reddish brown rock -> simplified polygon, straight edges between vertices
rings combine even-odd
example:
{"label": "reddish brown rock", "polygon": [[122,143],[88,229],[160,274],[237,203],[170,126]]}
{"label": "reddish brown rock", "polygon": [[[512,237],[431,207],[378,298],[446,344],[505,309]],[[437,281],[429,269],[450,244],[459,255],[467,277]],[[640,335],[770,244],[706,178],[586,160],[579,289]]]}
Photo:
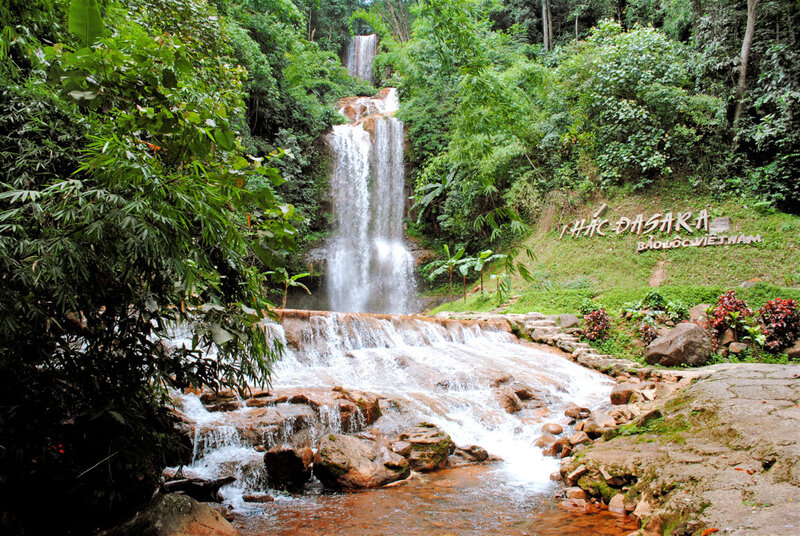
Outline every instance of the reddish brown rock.
{"label": "reddish brown rock", "polygon": [[412,470],[423,472],[428,472],[443,469],[447,464],[448,457],[455,449],[455,445],[450,437],[435,426],[424,423],[407,432],[400,434],[399,439],[411,445],[410,452],[406,457]]}
{"label": "reddish brown rock", "polygon": [[345,435],[331,434],[323,437],[314,459],[314,473],[324,486],[335,489],[344,489],[349,490],[379,487],[406,477],[410,474],[409,462],[403,457],[374,442]]}
{"label": "reddish brown rock", "polygon": [[509,388],[505,388],[496,392],[495,395],[502,408],[508,413],[514,413],[520,411],[522,408],[522,404],[519,398],[513,390]]}
{"label": "reddish brown rock", "polygon": [[563,432],[563,428],[560,424],[554,423],[547,423],[542,426],[542,431],[547,434],[559,435]]}
{"label": "reddish brown rock", "polygon": [[622,405],[627,404],[631,396],[637,389],[637,387],[629,383],[620,383],[613,388],[610,396],[611,404],[616,405]]}
{"label": "reddish brown rock", "polygon": [[591,414],[591,410],[587,408],[579,407],[573,404],[564,411],[565,416],[569,417],[573,419],[584,419],[588,418]]}
{"label": "reddish brown rock", "polygon": [[663,366],[678,366],[682,365],[693,366],[701,366],[707,363],[712,349],[710,339],[707,332],[696,324],[688,323],[681,323],[666,335],[655,340],[647,347],[645,361],[649,364],[657,364]]}
{"label": "reddish brown rock", "polygon": [[582,488],[578,487],[570,487],[565,490],[565,494],[568,499],[587,499],[586,492]]}
{"label": "reddish brown rock", "polygon": [[574,434],[569,438],[570,444],[574,446],[585,443],[591,443],[591,438],[584,432],[578,432]]}
{"label": "reddish brown rock", "polygon": [[541,448],[546,449],[550,448],[556,441],[556,437],[553,435],[545,432],[534,442],[534,446]]}
{"label": "reddish brown rock", "polygon": [[727,329],[719,338],[718,342],[719,346],[726,346],[731,343],[736,341],[735,332],[731,329]]}
{"label": "reddish brown rock", "polygon": [[185,495],[177,494],[170,494],[157,497],[143,510],[138,513],[128,522],[105,533],[106,536],[138,536],[142,535],[155,536],[238,536],[239,532],[216,510]]}

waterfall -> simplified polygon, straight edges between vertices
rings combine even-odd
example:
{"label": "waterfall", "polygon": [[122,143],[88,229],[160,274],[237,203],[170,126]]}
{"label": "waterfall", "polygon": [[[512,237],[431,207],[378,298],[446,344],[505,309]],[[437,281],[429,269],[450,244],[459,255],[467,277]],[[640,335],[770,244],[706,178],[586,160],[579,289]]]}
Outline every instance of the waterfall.
{"label": "waterfall", "polygon": [[372,35],[353,36],[348,47],[345,64],[351,76],[361,79],[368,82],[372,82],[372,63],[377,52],[377,46],[378,42],[377,35],[371,34]]}
{"label": "waterfall", "polygon": [[404,243],[403,220],[405,209],[403,152],[404,138],[403,122],[391,115],[397,110],[398,102],[395,88],[386,88],[373,98],[362,97],[343,99],[340,111],[351,120],[351,124],[336,126],[326,140],[335,158],[330,181],[336,228],[327,248],[328,275],[327,284],[331,311],[402,313],[410,311],[415,288],[413,274],[414,260]]}

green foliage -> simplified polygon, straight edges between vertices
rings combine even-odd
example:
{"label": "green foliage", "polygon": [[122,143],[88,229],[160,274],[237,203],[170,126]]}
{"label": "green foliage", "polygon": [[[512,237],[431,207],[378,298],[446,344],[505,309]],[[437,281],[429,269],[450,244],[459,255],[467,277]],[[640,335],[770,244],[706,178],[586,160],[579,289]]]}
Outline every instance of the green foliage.
{"label": "green foliage", "polygon": [[96,0],[71,0],[69,14],[69,30],[78,37],[80,45],[84,47],[90,46],[98,39],[103,36],[104,30],[104,25],[98,4]]}
{"label": "green foliage", "polygon": [[[5,382],[0,398],[0,480],[3,530],[39,533],[58,523],[59,533],[88,533],[130,511],[151,496],[163,466],[186,458],[177,446],[167,389],[189,387],[238,387],[269,382],[270,362],[280,353],[260,325],[270,306],[261,296],[260,268],[281,270],[294,246],[296,211],[275,192],[284,181],[270,162],[281,150],[249,157],[237,132],[245,115],[245,71],[231,61],[233,25],[201,0],[154,0],[134,6],[110,4],[106,13],[107,37],[92,38],[92,48],[59,43],[43,49],[13,50],[31,53],[14,73],[4,73],[0,99],[0,160],[4,171],[0,203],[0,370]],[[42,517],[35,506],[43,488],[53,497],[51,515]],[[177,330],[190,330],[186,348],[170,343]]]}

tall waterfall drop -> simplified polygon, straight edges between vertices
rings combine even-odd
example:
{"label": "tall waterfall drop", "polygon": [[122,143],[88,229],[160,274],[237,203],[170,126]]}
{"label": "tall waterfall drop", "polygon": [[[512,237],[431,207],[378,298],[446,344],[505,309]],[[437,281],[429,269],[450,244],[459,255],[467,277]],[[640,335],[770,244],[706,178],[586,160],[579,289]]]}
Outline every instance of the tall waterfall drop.
{"label": "tall waterfall drop", "polygon": [[395,88],[385,88],[374,97],[354,97],[341,100],[339,110],[351,120],[351,124],[335,126],[327,140],[334,156],[333,168],[330,182],[336,225],[333,237],[327,246],[327,287],[331,311],[403,313],[411,310],[415,287],[413,274],[414,260],[404,243],[403,220],[405,209],[403,150],[404,146],[404,124],[393,116],[399,105]]}
{"label": "tall waterfall drop", "polygon": [[347,54],[345,60],[345,64],[351,76],[356,77],[368,82],[372,82],[372,63],[377,51],[377,46],[378,42],[377,35],[373,34],[369,35],[354,36],[351,41],[347,49]]}

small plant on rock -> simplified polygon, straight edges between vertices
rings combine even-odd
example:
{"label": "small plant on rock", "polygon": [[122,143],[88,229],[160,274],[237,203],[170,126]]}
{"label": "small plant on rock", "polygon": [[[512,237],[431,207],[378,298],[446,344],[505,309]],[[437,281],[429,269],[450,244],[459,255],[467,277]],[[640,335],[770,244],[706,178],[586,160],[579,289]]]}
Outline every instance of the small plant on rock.
{"label": "small plant on rock", "polygon": [[605,309],[601,308],[590,312],[583,317],[586,325],[585,336],[588,340],[595,341],[607,340],[611,326],[610,322],[610,318]]}
{"label": "small plant on rock", "polygon": [[778,298],[767,302],[758,312],[758,318],[761,324],[764,337],[764,348],[769,351],[776,352],[788,347],[800,336],[800,313],[797,302],[791,299],[782,299]]}

